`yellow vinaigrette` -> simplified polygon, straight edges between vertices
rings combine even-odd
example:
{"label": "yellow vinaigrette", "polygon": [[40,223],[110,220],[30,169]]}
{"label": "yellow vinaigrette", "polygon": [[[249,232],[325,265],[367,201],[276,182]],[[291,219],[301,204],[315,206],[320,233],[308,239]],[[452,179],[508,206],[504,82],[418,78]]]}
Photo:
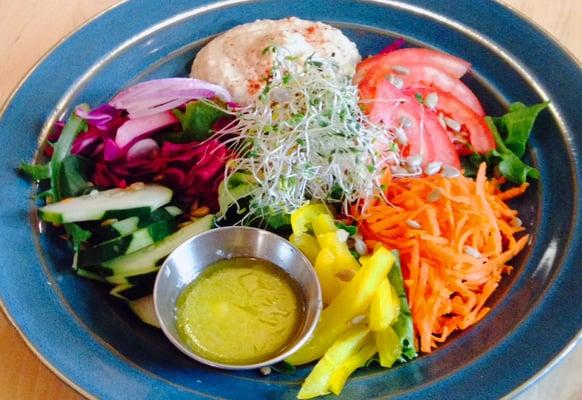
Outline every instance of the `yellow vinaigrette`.
{"label": "yellow vinaigrette", "polygon": [[248,257],[239,257],[220,261],[209,267],[191,284],[180,295],[177,302],[177,326],[179,334],[194,352],[207,359],[220,363],[245,365],[260,362],[279,354],[291,343],[301,327],[305,311],[304,301],[300,287],[289,275],[272,263],[265,260]]}

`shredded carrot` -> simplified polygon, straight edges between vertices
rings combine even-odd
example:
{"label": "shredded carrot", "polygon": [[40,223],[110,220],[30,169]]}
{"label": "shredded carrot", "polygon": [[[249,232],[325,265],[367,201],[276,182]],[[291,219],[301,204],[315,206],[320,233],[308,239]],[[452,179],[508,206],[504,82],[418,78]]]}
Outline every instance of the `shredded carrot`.
{"label": "shredded carrot", "polygon": [[529,240],[528,234],[520,234],[524,229],[514,223],[518,213],[505,202],[524,193],[527,188],[526,184],[503,191],[499,188],[506,181],[502,178],[487,180],[485,173],[485,164],[481,164],[475,180],[464,177],[447,178],[441,175],[395,179],[388,174],[383,180],[385,202],[376,201],[361,214],[356,206],[352,210],[367,245],[372,248],[379,242],[400,251],[408,297],[413,316],[417,342],[422,352],[429,353],[454,332],[465,329],[482,319],[491,310],[485,304],[497,287],[503,275],[509,273],[513,268],[507,263],[525,248]]}

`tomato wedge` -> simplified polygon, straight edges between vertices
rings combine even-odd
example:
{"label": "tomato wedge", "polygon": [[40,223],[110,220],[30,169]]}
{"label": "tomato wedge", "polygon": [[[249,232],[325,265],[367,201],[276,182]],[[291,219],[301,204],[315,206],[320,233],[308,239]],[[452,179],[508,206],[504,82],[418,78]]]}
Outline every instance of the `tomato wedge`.
{"label": "tomato wedge", "polygon": [[475,95],[463,82],[458,79],[453,78],[440,70],[433,67],[421,65],[409,66],[409,74],[397,76],[404,81],[404,88],[419,86],[427,86],[435,88],[441,91],[449,93],[465,104],[477,114],[485,117],[485,113],[478,99]]}
{"label": "tomato wedge", "polygon": [[463,76],[470,69],[470,63],[457,57],[434,50],[421,48],[405,48],[392,51],[388,53],[374,56],[368,58],[359,63],[356,68],[356,73],[354,77],[354,83],[358,84],[374,66],[381,64],[391,68],[398,65],[403,66],[423,65],[435,68],[457,79]]}
{"label": "tomato wedge", "polygon": [[495,149],[495,141],[492,134],[483,117],[476,113],[461,101],[451,94],[434,88],[420,87],[406,89],[404,93],[410,96],[414,96],[418,93],[425,98],[431,93],[436,93],[438,97],[438,102],[436,108],[448,117],[460,123],[462,127],[469,133],[469,141],[473,151],[483,154]]}
{"label": "tomato wedge", "polygon": [[435,114],[425,108],[414,98],[406,95],[400,90],[387,81],[380,69],[374,69],[368,73],[359,85],[362,107],[368,115],[372,122],[382,124],[388,128],[403,128],[409,142],[404,148],[404,155],[420,155],[425,166],[430,162],[439,161],[460,169],[460,162],[457,153],[446,132],[439,123]]}

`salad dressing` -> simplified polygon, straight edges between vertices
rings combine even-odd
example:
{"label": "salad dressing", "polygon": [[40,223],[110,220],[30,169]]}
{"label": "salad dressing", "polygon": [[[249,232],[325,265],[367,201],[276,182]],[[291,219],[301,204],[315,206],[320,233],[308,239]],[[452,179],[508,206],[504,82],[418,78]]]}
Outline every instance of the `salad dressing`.
{"label": "salad dressing", "polygon": [[299,285],[287,274],[274,264],[265,260],[248,257],[239,257],[220,261],[209,267],[192,283],[182,293],[177,300],[177,329],[182,338],[194,352],[207,359],[226,364],[253,364],[270,358],[282,352],[298,332],[304,318],[305,308],[303,296]]}

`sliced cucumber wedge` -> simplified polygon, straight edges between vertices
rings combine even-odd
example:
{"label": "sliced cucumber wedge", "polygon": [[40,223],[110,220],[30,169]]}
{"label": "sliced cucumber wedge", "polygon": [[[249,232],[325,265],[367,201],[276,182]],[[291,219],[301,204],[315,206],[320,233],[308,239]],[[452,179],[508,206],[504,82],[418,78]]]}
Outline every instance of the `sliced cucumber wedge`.
{"label": "sliced cucumber wedge", "polygon": [[80,276],[86,278],[94,280],[101,282],[107,282],[106,279],[99,274],[94,272],[83,269],[76,269],[76,273]]}
{"label": "sliced cucumber wedge", "polygon": [[127,285],[120,285],[116,286],[110,291],[110,295],[124,300],[131,301],[147,296],[152,294],[153,288],[151,287],[135,285],[125,284]]}
{"label": "sliced cucumber wedge", "polygon": [[149,325],[153,326],[157,328],[161,328],[158,320],[156,315],[153,300],[153,295],[148,296],[144,297],[128,302],[130,308],[138,317],[141,321]]}
{"label": "sliced cucumber wedge", "polygon": [[136,275],[124,276],[118,276],[114,275],[104,278],[104,281],[114,285],[150,285],[151,283],[152,288],[155,281],[159,267],[156,267],[152,269]]}
{"label": "sliced cucumber wedge", "polygon": [[92,228],[88,228],[92,233],[91,237],[93,244],[98,244],[113,239],[129,235],[142,228],[146,227],[151,224],[158,221],[172,219],[178,215],[182,214],[182,210],[174,206],[165,206],[167,207],[157,209],[150,214],[142,218],[136,217],[132,217],[124,219],[111,223],[110,225],[102,226],[97,225]]}
{"label": "sliced cucumber wedge", "polygon": [[49,204],[39,209],[41,220],[49,222],[63,224],[61,223],[88,221],[114,218],[119,219],[135,216],[142,217],[149,215],[152,211],[169,203],[172,197],[172,190],[161,185],[136,183],[124,189],[114,189],[103,191],[94,191],[87,195],[65,199],[56,203]]}
{"label": "sliced cucumber wedge", "polygon": [[176,222],[173,218],[158,221],[153,223],[126,236],[122,236],[79,251],[77,261],[77,267],[82,267],[90,265],[98,265],[117,257],[132,253],[146,247],[163,239],[176,231]]}
{"label": "sliced cucumber wedge", "polygon": [[165,258],[176,248],[190,238],[211,228],[214,216],[210,214],[183,227],[171,235],[156,243],[135,252],[121,256],[101,264],[99,272],[106,276],[111,276],[126,277],[141,274],[160,266]]}

